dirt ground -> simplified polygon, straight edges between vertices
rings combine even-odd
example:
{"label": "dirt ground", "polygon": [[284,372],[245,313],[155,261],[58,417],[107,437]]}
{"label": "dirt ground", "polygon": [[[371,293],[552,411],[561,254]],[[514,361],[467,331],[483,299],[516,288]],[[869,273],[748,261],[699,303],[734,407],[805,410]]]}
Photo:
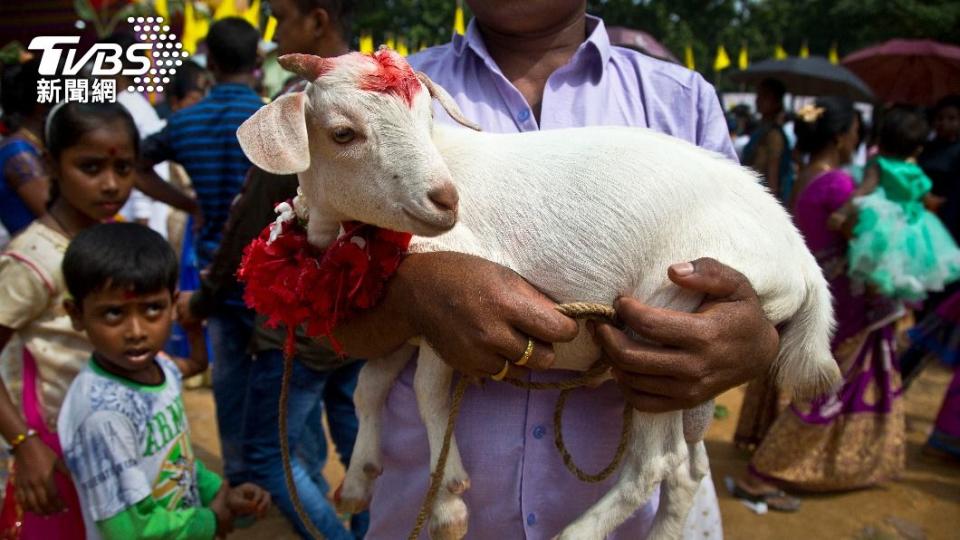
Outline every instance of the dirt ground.
{"label": "dirt ground", "polygon": [[[811,539],[895,540],[960,540],[960,467],[922,457],[920,450],[930,430],[951,374],[942,368],[930,368],[917,380],[906,395],[908,435],[907,469],[900,479],[869,489],[830,495],[804,496],[801,510],[794,514],[769,513],[765,515],[755,515],[739,501],[731,497],[723,486],[723,476],[737,474],[745,468],[748,457],[733,446],[732,437],[743,394],[742,387],[720,396],[718,403],[727,407],[730,416],[714,422],[707,436],[707,445],[719,497],[725,535],[729,540],[750,539],[806,540]],[[191,390],[186,392],[185,399],[197,456],[213,469],[221,468],[212,397],[209,390]],[[297,537],[282,516],[273,508],[268,518],[230,537],[240,540],[267,539],[283,540]],[[323,471],[331,486],[338,486],[344,469],[333,459]],[[404,538],[408,531],[398,531],[397,538]]]}

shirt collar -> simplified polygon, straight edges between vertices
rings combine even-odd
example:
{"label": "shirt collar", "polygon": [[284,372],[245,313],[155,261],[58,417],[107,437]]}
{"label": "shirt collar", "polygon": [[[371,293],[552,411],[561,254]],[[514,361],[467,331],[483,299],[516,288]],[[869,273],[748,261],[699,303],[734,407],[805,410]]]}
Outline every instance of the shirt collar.
{"label": "shirt collar", "polygon": [[[586,14],[588,37],[578,49],[574,56],[575,60],[580,54],[595,54],[600,63],[602,71],[611,57],[612,47],[603,20],[598,17]],[[490,65],[495,65],[487,50],[475,19],[471,19],[465,35],[455,34],[452,41],[453,49],[457,55],[462,55],[467,48],[471,48],[478,57]],[[589,51],[584,53],[580,51]]]}

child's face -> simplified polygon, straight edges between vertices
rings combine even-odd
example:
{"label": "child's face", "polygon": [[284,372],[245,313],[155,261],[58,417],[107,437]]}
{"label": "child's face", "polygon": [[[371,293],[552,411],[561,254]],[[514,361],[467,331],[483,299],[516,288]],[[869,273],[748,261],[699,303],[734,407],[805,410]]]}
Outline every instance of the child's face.
{"label": "child's face", "polygon": [[937,114],[934,120],[934,128],[939,138],[950,140],[955,139],[960,133],[960,109],[951,106],[942,108]]}
{"label": "child's face", "polygon": [[156,354],[162,349],[170,334],[173,317],[174,296],[166,289],[150,293],[137,294],[128,289],[116,287],[107,287],[87,295],[80,306],[67,299],[65,306],[71,317],[75,329],[86,332],[99,360],[108,363],[122,373],[132,373],[151,368]]}
{"label": "child's face", "polygon": [[58,185],[61,197],[78,211],[94,221],[101,222],[113,218],[126,201],[134,183],[136,157],[128,129],[119,121],[94,129],[84,134],[78,143],[63,150],[56,165]]}

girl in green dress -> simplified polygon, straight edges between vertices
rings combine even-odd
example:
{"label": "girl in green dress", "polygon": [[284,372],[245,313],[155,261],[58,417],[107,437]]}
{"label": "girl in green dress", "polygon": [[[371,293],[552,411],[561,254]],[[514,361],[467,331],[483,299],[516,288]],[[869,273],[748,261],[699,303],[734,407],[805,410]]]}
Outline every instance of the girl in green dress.
{"label": "girl in green dress", "polygon": [[927,122],[919,111],[905,108],[894,108],[886,114],[881,125],[879,155],[868,164],[863,179],[851,202],[832,215],[829,222],[831,228],[848,231],[851,236],[848,251],[848,273],[855,284],[861,284],[889,299],[912,301],[924,300],[928,292],[943,290],[944,286],[960,277],[960,250],[942,223],[929,209],[935,209],[941,200],[930,193],[932,183],[916,162],[928,132]]}

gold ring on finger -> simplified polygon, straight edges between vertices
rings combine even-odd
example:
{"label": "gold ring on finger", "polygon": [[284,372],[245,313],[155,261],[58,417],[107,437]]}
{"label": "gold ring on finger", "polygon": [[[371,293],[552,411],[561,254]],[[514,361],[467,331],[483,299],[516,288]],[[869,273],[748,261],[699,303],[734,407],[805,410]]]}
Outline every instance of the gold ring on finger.
{"label": "gold ring on finger", "polygon": [[490,379],[497,381],[502,381],[506,376],[508,372],[510,367],[510,361],[505,361],[502,369],[497,373],[492,375]]}
{"label": "gold ring on finger", "polygon": [[528,342],[525,350],[520,358],[515,363],[516,366],[522,366],[526,365],[532,356],[534,349],[534,342],[532,338],[528,338]]}

